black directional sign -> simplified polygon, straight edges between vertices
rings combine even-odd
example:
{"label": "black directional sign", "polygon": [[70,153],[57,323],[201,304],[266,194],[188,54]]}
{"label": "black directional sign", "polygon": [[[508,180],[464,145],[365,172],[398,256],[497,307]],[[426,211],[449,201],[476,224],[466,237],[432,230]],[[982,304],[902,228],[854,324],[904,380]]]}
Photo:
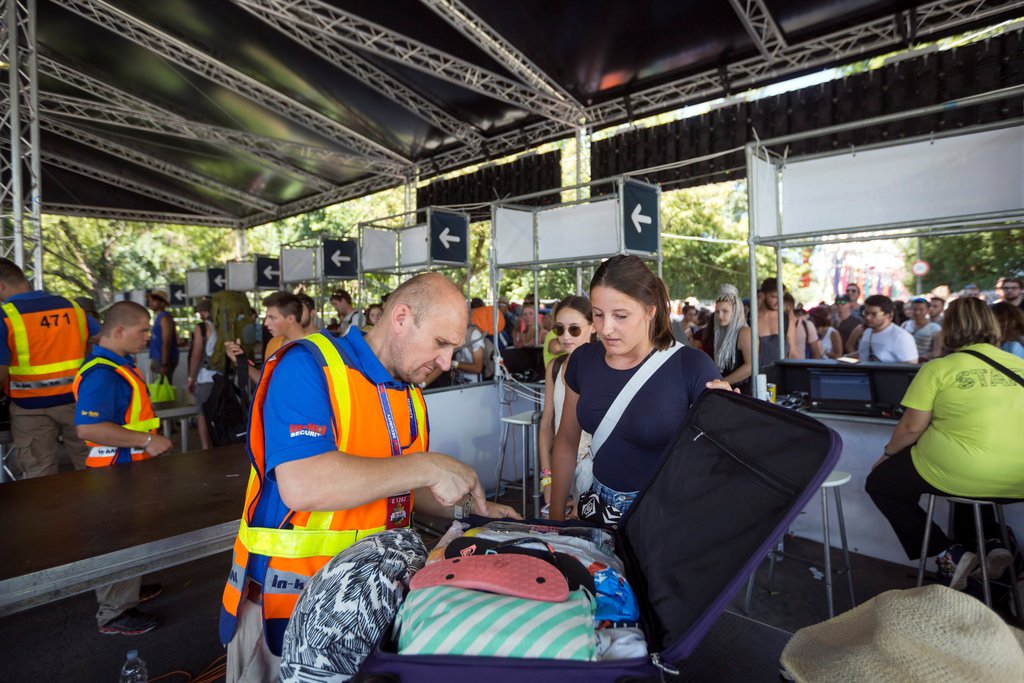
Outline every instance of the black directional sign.
{"label": "black directional sign", "polygon": [[170,284],[169,287],[170,305],[176,307],[184,306],[187,302],[187,299],[184,286],[177,284]]}
{"label": "black directional sign", "polygon": [[429,227],[430,239],[430,255],[431,261],[468,265],[468,241],[469,219],[466,215],[432,209],[430,213]]}
{"label": "black directional sign", "polygon": [[226,282],[226,273],[225,268],[221,267],[207,268],[208,282],[208,291],[211,294],[225,290]]}
{"label": "black directional sign", "polygon": [[358,277],[358,245],[356,240],[323,240],[323,273],[325,278],[342,279],[354,279]]}
{"label": "black directional sign", "polygon": [[626,180],[623,185],[622,202],[624,238],[624,247],[630,251],[653,253],[658,250],[659,222],[659,195],[657,187],[631,180]]}
{"label": "black directional sign", "polygon": [[276,289],[280,288],[280,263],[278,258],[265,256],[258,256],[256,259],[256,286],[259,288]]}

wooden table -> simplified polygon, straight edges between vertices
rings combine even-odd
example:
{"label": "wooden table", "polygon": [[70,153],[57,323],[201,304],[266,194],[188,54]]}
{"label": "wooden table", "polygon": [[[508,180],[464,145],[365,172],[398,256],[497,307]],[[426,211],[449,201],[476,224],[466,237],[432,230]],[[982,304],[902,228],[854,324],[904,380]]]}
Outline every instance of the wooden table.
{"label": "wooden table", "polygon": [[6,531],[0,545],[0,617],[114,582],[221,552],[230,548],[237,533],[250,463],[242,444],[203,451],[165,456],[126,465],[81,470],[0,485],[0,515]]}

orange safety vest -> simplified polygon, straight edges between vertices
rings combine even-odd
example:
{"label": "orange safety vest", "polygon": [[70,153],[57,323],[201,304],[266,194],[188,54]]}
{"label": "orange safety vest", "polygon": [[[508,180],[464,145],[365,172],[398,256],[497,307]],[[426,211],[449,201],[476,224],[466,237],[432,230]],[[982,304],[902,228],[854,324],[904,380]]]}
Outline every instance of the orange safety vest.
{"label": "orange safety vest", "polygon": [[[123,427],[133,431],[155,433],[160,425],[160,420],[155,415],[146,384],[136,369],[130,366],[118,364],[106,358],[97,357],[82,365],[74,378],[73,391],[77,402],[78,390],[84,375],[93,368],[100,365],[112,367],[132,387],[132,396],[124,415]],[[86,441],[91,448],[86,460],[86,467],[104,467],[113,464],[117,457],[118,447],[104,445]],[[155,457],[143,449],[131,448],[131,461],[138,461]]]}
{"label": "orange safety vest", "polygon": [[[271,651],[280,655],[284,631],[302,591],[309,579],[334,556],[357,541],[386,528],[387,501],[382,499],[347,510],[310,512],[290,510],[272,527],[250,526],[262,496],[279,496],[276,486],[269,486],[266,477],[263,408],[270,381],[281,358],[301,345],[310,351],[323,371],[330,397],[336,449],[351,455],[375,458],[392,457],[389,434],[376,387],[360,371],[347,366],[334,342],[326,336],[318,333],[282,347],[267,362],[257,388],[250,417],[248,449],[252,464],[239,533],[234,545],[231,571],[223,593],[220,628],[221,640],[226,644],[232,639],[247,579],[252,573],[252,559],[261,556],[270,558],[262,582],[262,611],[267,642]],[[412,433],[405,391],[387,389],[387,394],[401,442],[409,443]],[[428,449],[426,406],[420,389],[411,386],[410,394],[419,434],[406,453],[423,452]]]}
{"label": "orange safety vest", "polygon": [[32,312],[21,312],[17,302],[3,304],[1,308],[7,316],[7,343],[11,353],[7,390],[8,395],[13,399],[51,397],[66,394],[70,385],[74,382],[77,370],[84,360],[88,338],[88,327],[84,311],[74,302],[68,301],[67,306]]}

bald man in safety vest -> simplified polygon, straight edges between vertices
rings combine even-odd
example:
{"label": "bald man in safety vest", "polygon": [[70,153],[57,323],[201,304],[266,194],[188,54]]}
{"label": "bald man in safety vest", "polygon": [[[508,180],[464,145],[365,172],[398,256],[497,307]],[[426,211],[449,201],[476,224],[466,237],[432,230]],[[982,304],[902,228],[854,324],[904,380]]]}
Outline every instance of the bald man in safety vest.
{"label": "bald man in safety vest", "polygon": [[418,385],[437,367],[448,370],[454,350],[463,343],[468,317],[463,295],[447,278],[428,272],[403,283],[389,298],[379,322],[365,334],[356,327],[337,339],[319,332],[281,347],[266,363],[253,402],[248,441],[252,470],[229,576],[223,595],[220,634],[228,648],[227,681],[277,681],[285,629],[305,584],[331,558],[360,539],[386,529],[410,526],[412,510],[450,518],[473,511],[492,517],[519,517],[511,508],[486,501],[475,470],[450,456],[430,451],[426,406]]}
{"label": "bald man in safety vest", "polygon": [[79,470],[85,466],[87,447],[76,435],[74,424],[74,400],[72,386],[76,373],[86,354],[89,338],[99,332],[99,323],[85,314],[78,304],[63,297],[32,289],[20,267],[6,258],[0,258],[0,353],[0,383],[11,400],[11,427],[14,445],[12,463],[24,479],[58,473],[58,436],[63,436],[65,448],[73,465]]}
{"label": "bald man in safety vest", "polygon": [[[115,304],[107,310],[98,342],[79,370],[74,383],[76,425],[78,434],[90,447],[86,464],[94,468],[128,464],[160,455],[171,448],[170,440],[158,433],[159,419],[155,417],[147,387],[136,366],[133,356],[147,348],[150,337],[150,314],[145,308],[133,302],[123,301]],[[96,617],[100,632],[105,634],[138,635],[156,628],[159,619],[134,609],[141,602],[157,596],[161,591],[159,584],[142,585],[140,576],[96,589],[99,607]]]}

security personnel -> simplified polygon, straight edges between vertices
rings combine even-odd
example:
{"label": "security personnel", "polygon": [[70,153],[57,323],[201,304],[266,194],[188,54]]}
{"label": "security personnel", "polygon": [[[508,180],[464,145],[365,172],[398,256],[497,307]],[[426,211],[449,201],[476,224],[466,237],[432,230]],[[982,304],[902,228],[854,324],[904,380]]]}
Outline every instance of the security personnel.
{"label": "security personnel", "polygon": [[248,447],[252,469],[230,573],[222,599],[221,638],[228,646],[227,681],[277,681],[283,634],[302,589],[315,572],[354,541],[386,529],[408,526],[414,501],[418,512],[452,518],[456,506],[466,514],[472,509],[492,517],[519,517],[510,508],[487,502],[474,470],[449,456],[428,451],[428,425],[424,400],[416,385],[438,366],[449,369],[454,349],[461,345],[468,320],[462,295],[452,283],[437,273],[426,273],[405,282],[390,297],[380,322],[364,335],[357,329],[338,339],[318,333],[286,345],[267,361],[253,402]]}
{"label": "security personnel", "polygon": [[[171,442],[157,432],[159,420],[154,416],[146,385],[135,366],[132,355],[147,348],[150,332],[148,311],[136,302],[124,301],[113,305],[106,313],[99,341],[75,377],[74,390],[76,399],[75,414],[78,435],[91,446],[87,462],[89,467],[105,467],[154,457],[169,450]],[[139,602],[153,598],[162,591],[158,584],[142,585],[140,576],[96,589],[99,607],[96,617],[100,632],[107,634],[138,635],[154,629],[160,620],[135,609]]]}
{"label": "security personnel", "polygon": [[65,448],[74,466],[79,470],[85,466],[87,446],[76,435],[74,427],[74,398],[71,385],[86,353],[88,339],[99,332],[99,323],[87,317],[77,304],[65,298],[32,289],[19,266],[5,258],[0,259],[0,337],[6,343],[0,343],[0,382],[6,385],[5,391],[11,399],[11,425],[14,444],[13,460],[24,479],[58,473],[58,434],[63,436]]}

